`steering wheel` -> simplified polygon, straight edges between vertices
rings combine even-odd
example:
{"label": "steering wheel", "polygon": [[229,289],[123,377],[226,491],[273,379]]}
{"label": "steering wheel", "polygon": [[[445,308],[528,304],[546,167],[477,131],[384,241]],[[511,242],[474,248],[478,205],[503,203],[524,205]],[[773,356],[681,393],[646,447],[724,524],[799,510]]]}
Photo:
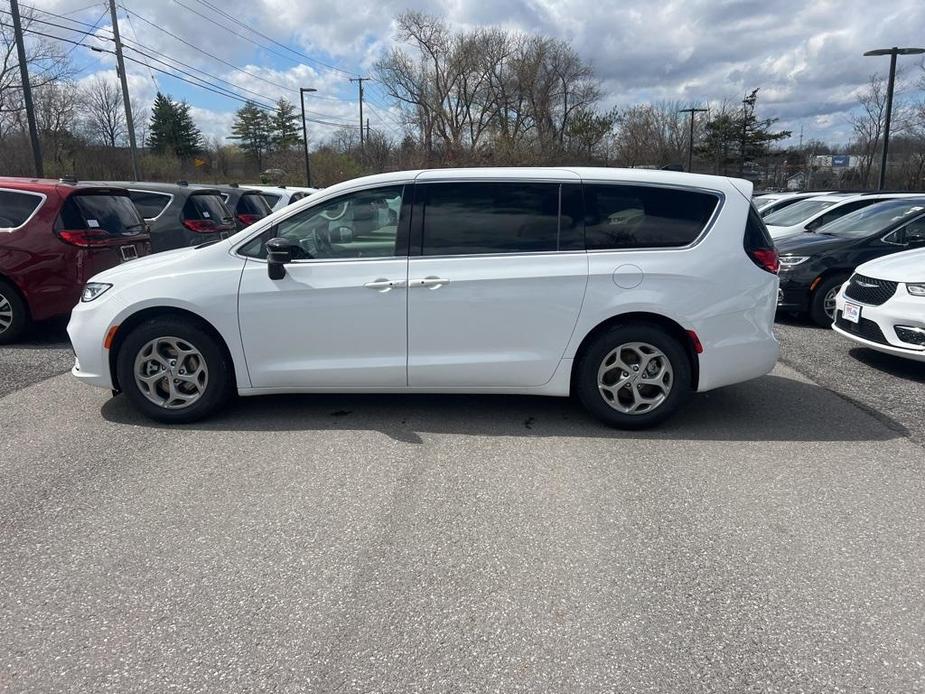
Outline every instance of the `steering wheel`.
{"label": "steering wheel", "polygon": [[322,211],[320,216],[327,220],[331,221],[335,221],[339,220],[343,217],[347,210],[349,202],[344,200],[341,204],[342,206],[340,211],[332,216],[327,209]]}

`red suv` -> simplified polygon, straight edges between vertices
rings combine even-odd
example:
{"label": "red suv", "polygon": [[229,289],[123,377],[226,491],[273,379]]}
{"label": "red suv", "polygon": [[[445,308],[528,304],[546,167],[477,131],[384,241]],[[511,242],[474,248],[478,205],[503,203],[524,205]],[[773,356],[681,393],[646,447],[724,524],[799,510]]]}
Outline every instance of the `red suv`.
{"label": "red suv", "polygon": [[120,263],[150,253],[148,230],[125,189],[66,181],[0,177],[0,344],[15,341],[33,320],[41,320],[69,313],[80,299],[83,284],[95,274]]}

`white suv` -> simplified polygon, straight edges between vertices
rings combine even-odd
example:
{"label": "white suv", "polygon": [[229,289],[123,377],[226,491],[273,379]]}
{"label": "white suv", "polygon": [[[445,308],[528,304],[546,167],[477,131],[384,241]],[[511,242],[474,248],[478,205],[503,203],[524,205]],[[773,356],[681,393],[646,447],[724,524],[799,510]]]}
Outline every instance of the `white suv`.
{"label": "white suv", "polygon": [[778,283],[776,250],[750,201],[751,184],[742,180],[665,171],[576,168],[497,168],[395,172],[346,181],[275,213],[225,241],[138,260],[94,277],[67,327],[77,355],[73,374],[97,386],[124,392],[140,411],[163,422],[188,422],[211,413],[233,393],[393,392],[508,393],[566,396],[573,392],[593,414],[613,425],[639,429],[662,421],[694,390],[705,391],[764,375],[775,365],[779,348],[772,331]]}

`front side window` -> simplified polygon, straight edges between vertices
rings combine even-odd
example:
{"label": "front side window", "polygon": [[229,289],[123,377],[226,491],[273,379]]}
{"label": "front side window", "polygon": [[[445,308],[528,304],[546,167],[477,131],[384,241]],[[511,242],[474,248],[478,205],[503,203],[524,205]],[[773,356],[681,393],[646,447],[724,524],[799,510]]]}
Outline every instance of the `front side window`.
{"label": "front side window", "polygon": [[239,248],[240,255],[262,259],[266,258],[265,242],[278,236],[297,243],[296,259],[378,258],[395,256],[403,186],[391,186],[349,194],[300,211],[288,217]]}
{"label": "front side window", "polygon": [[43,199],[38,195],[13,191],[6,191],[0,190],[0,229],[14,229],[25,223],[41,204]]}
{"label": "front side window", "polygon": [[585,184],[584,189],[585,211],[585,237],[587,250],[674,247],[685,246],[696,240],[708,223],[718,203],[717,196],[709,193],[651,186],[596,184]]}
{"label": "front side window", "polygon": [[559,183],[491,182],[462,182],[457,183],[437,183],[418,186],[416,196],[423,194],[425,203],[424,210],[422,243],[423,255],[453,255],[558,251]]}

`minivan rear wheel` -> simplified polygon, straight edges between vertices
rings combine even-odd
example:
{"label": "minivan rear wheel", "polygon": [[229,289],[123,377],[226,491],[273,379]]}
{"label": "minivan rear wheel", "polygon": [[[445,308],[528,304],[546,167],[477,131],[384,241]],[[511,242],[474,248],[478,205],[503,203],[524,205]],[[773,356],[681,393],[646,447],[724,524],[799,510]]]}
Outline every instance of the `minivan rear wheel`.
{"label": "minivan rear wheel", "polygon": [[587,410],[607,424],[624,429],[642,429],[656,425],[672,415],[689,395],[691,388],[691,365],[685,349],[678,340],[660,327],[642,322],[612,327],[598,336],[583,352],[577,365],[575,388],[579,400]]}
{"label": "minivan rear wheel", "polygon": [[132,331],[126,338],[118,352],[116,364],[117,375],[120,387],[136,408],[150,418],[167,423],[188,423],[204,418],[219,409],[230,398],[232,386],[232,366],[218,340],[208,332],[190,321],[168,318],[147,321]]}
{"label": "minivan rear wheel", "polygon": [[29,323],[29,314],[25,303],[14,287],[4,280],[0,280],[0,344],[9,344],[19,339],[25,331]]}

